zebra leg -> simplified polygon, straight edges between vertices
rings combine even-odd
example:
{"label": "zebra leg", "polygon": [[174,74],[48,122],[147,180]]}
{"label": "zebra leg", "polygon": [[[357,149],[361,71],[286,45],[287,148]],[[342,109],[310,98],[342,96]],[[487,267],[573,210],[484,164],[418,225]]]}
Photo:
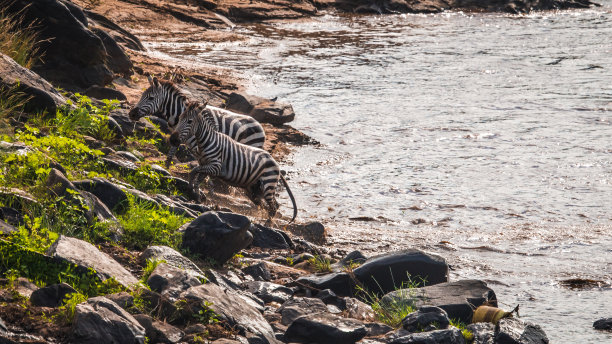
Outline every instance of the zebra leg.
{"label": "zebra leg", "polygon": [[178,150],[179,146],[171,146],[169,151],[168,154],[167,158],[165,162],[165,167],[168,168],[170,167],[172,160]]}
{"label": "zebra leg", "polygon": [[262,197],[261,181],[257,181],[257,182],[248,187],[248,196],[253,203],[257,206],[261,205],[261,195]]}

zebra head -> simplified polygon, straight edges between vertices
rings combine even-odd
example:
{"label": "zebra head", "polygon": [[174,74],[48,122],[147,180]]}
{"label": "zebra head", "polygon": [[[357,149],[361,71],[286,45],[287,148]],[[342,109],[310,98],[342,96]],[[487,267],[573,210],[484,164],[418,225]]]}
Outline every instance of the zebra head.
{"label": "zebra head", "polygon": [[144,92],[141,97],[141,98],[134,108],[130,110],[129,115],[130,119],[135,121],[144,116],[152,115],[160,110],[163,104],[164,94],[164,90],[163,85],[156,77],[152,79],[149,74],[147,77],[150,85]]}
{"label": "zebra head", "polygon": [[205,111],[205,104],[201,104],[197,102],[189,102],[186,106],[185,110],[180,114],[176,127],[170,138],[170,143],[173,145],[177,145],[181,142],[186,142],[190,136],[193,136],[202,125],[204,121],[201,120],[200,114]]}

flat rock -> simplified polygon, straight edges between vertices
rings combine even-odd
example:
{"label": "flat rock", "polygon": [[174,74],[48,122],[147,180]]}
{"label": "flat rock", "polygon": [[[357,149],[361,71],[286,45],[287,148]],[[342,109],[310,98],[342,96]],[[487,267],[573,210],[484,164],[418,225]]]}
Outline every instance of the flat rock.
{"label": "flat rock", "polygon": [[47,254],[51,256],[56,257],[86,268],[93,268],[98,274],[103,279],[114,277],[119,283],[126,287],[129,287],[138,283],[137,279],[117,262],[105,253],[101,252],[93,245],[82,240],[61,235],[54,244],[48,249]]}
{"label": "flat rock", "polygon": [[180,342],[184,335],[183,331],[169,324],[156,320],[148,315],[142,314],[137,314],[133,316],[138,322],[145,330],[146,336],[149,340],[150,343],[176,343]]}
{"label": "flat rock", "polygon": [[63,301],[68,294],[75,293],[76,291],[73,287],[66,283],[60,283],[47,286],[39,289],[33,292],[30,297],[30,301],[34,306],[45,307],[57,307],[63,304]]}
{"label": "flat rock", "polygon": [[249,304],[237,293],[231,290],[216,285],[212,283],[207,283],[202,285],[190,288],[183,293],[180,297],[187,300],[192,305],[194,312],[199,307],[205,307],[205,303],[219,316],[221,320],[227,321],[228,325],[234,327],[240,335],[253,334],[263,343],[279,343],[276,339],[273,330],[258,310]]}
{"label": "flat rock", "polygon": [[165,246],[150,246],[143,251],[139,257],[139,258],[143,264],[148,260],[157,260],[159,261],[164,260],[167,265],[183,270],[192,276],[199,279],[205,279],[204,274],[199,267],[188,258],[172,248]]}
{"label": "flat rock", "polygon": [[250,246],[262,248],[281,249],[291,249],[293,246],[292,242],[288,235],[282,231],[257,224],[252,224],[249,230],[253,237],[253,240]]}
{"label": "flat rock", "polygon": [[[291,224],[286,227],[292,233],[303,238],[312,243],[323,245],[327,243],[326,232],[325,227],[319,222],[313,222],[305,224]],[[316,254],[320,254],[320,252],[316,252]]]}
{"label": "flat rock", "polygon": [[612,330],[612,318],[603,318],[594,322],[593,327],[598,330]]}
{"label": "flat rock", "polygon": [[495,338],[495,344],[547,344],[549,341],[545,333],[540,326],[529,322],[524,322],[519,319],[513,318],[504,318],[499,321],[496,327]]}
{"label": "flat rock", "polygon": [[202,284],[199,279],[186,272],[186,271],[164,263],[157,264],[157,266],[148,278],[147,283],[153,291],[155,291],[166,297],[171,301],[176,301],[182,292],[194,286],[197,286]]}
{"label": "flat rock", "polygon": [[434,285],[440,283],[448,282],[448,266],[444,258],[415,249],[408,249],[406,250],[389,253],[370,258],[360,266],[353,270],[355,277],[363,284],[364,288],[372,292],[381,293],[387,293],[401,287],[403,283],[411,281],[419,282],[423,280],[425,285]]}
{"label": "flat rock", "polygon": [[232,213],[210,211],[201,215],[185,227],[183,234],[183,248],[187,249],[191,252],[199,255],[203,258],[208,258],[213,260],[220,265],[227,261],[238,252],[245,248],[252,242],[253,238],[251,234],[248,230],[251,225],[250,220],[244,216]]}
{"label": "flat rock", "polygon": [[450,327],[452,328],[425,332],[411,333],[403,329],[391,335],[386,337],[386,343],[393,344],[464,344],[465,342],[464,338],[460,330],[454,327]]}
{"label": "flat rock", "polygon": [[420,288],[403,289],[388,293],[382,298],[381,302],[391,304],[397,302],[406,302],[416,307],[427,306],[425,305],[439,307],[445,311],[450,319],[458,319],[466,323],[470,323],[473,315],[473,307],[477,307],[487,302],[493,306],[497,306],[497,299],[493,290],[487,287],[485,282],[478,280],[463,280],[455,282],[445,283]]}
{"label": "flat rock", "polygon": [[104,297],[96,297],[89,299],[86,303],[82,303],[76,306],[75,316],[71,334],[72,343],[93,344],[109,343],[124,344],[145,343],[145,329],[139,324],[135,318],[113,302]]}
{"label": "flat rock", "polygon": [[448,327],[450,323],[447,313],[441,308],[433,306],[425,306],[419,308],[417,311],[409,314],[402,320],[402,328],[410,332],[415,332],[426,331],[436,329],[444,329]]}
{"label": "flat rock", "polygon": [[243,283],[243,287],[245,287],[248,292],[253,294],[262,300],[266,303],[274,302],[283,303],[289,299],[293,296],[293,290],[285,286],[269,282],[257,281],[251,281]]}
{"label": "flat rock", "polygon": [[394,330],[392,327],[381,323],[370,322],[364,324],[366,328],[367,332],[367,336],[370,337],[380,336],[388,333]]}
{"label": "flat rock", "polygon": [[475,323],[467,325],[466,329],[473,333],[474,339],[473,344],[494,344],[495,330],[495,325],[491,323],[486,323],[480,322],[482,323]]}
{"label": "flat rock", "polygon": [[298,318],[306,315],[318,313],[324,313],[328,312],[328,308],[320,299],[314,298],[295,298],[289,300],[282,304],[282,306],[276,311],[282,315],[281,322],[284,325],[289,325],[295,321]]}
{"label": "flat rock", "polygon": [[302,316],[298,318],[290,324],[284,336],[287,341],[302,343],[324,343],[347,344],[352,344],[360,340],[367,334],[367,330],[365,326],[362,322],[352,319],[343,318],[327,313],[316,313]]}
{"label": "flat rock", "polygon": [[22,277],[18,277],[14,282],[13,285],[16,292],[20,295],[27,298],[30,298],[33,293],[37,290],[39,289],[36,285],[26,278]]}

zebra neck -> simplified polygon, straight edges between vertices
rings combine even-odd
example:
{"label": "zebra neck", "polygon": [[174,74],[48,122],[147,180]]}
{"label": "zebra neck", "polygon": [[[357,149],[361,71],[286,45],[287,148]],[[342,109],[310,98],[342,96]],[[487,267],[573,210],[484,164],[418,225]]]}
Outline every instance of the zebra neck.
{"label": "zebra neck", "polygon": [[165,99],[165,103],[163,107],[166,118],[170,127],[174,127],[178,122],[179,115],[184,111],[186,107],[187,101],[186,97],[179,93],[175,90],[169,90],[166,98]]}

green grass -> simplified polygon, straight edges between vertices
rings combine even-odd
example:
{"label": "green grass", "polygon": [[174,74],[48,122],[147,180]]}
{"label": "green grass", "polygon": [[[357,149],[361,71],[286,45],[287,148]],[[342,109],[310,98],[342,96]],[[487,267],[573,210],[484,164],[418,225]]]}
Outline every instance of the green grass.
{"label": "green grass", "polygon": [[186,217],[174,214],[164,207],[158,206],[143,202],[138,202],[132,195],[128,199],[129,205],[125,214],[119,216],[118,219],[124,230],[124,234],[122,240],[122,244],[129,249],[133,249],[142,250],[151,245],[165,245],[177,249],[179,248],[182,238],[182,234],[177,231],[182,225],[190,220]]}
{"label": "green grass", "polygon": [[450,319],[450,325],[455,327],[462,331],[461,332],[465,340],[469,343],[473,341],[474,339],[474,335],[470,330],[466,329],[467,324],[458,319],[452,318],[454,319]]}
{"label": "green grass", "polygon": [[382,296],[374,292],[366,290],[362,286],[357,285],[358,296],[371,306],[376,316],[377,320],[394,328],[399,328],[403,319],[409,314],[417,310],[415,305],[416,297],[416,293],[415,289],[423,285],[425,281],[413,281],[408,275],[408,280],[394,290],[400,294],[400,299],[393,298],[391,302],[381,300]]}
{"label": "green grass", "polygon": [[76,306],[79,304],[87,301],[87,296],[77,292],[78,293],[72,293],[67,295],[63,301],[64,303],[62,306],[58,307],[59,312],[56,316],[60,318],[64,322],[67,324],[72,324],[76,313]]}
{"label": "green grass", "polygon": [[166,261],[162,259],[163,260],[151,259],[147,259],[147,263],[145,268],[143,270],[143,274],[140,280],[142,283],[146,285],[149,278],[152,273],[158,265],[162,263],[166,263]]}
{"label": "green grass", "polygon": [[30,24],[28,25],[24,23],[23,15],[17,14],[8,14],[5,9],[0,9],[0,52],[10,57],[22,66],[29,69],[39,60],[40,56],[38,36],[35,25]]}
{"label": "green grass", "polygon": [[331,266],[331,262],[330,260],[325,258],[318,255],[317,255],[312,258],[311,257],[308,261],[312,266],[314,268],[315,272],[325,273],[326,272],[330,272],[332,271]]}

